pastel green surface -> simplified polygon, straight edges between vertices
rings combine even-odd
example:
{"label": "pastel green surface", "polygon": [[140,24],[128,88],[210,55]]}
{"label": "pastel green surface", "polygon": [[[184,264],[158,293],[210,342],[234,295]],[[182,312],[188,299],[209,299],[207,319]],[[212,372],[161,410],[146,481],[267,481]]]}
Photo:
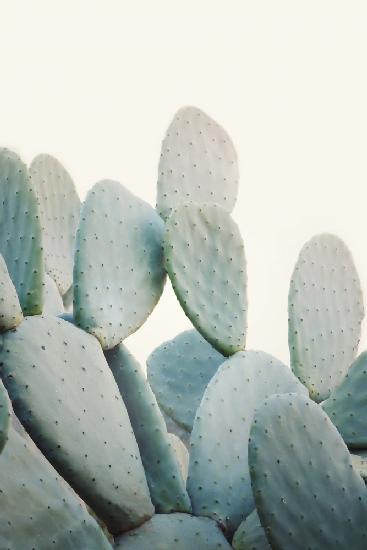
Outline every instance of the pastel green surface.
{"label": "pastel green surface", "polygon": [[23,316],[17,293],[8,271],[6,264],[1,254],[0,255],[0,333],[14,328],[22,322]]}
{"label": "pastel green surface", "polygon": [[44,288],[44,294],[43,315],[53,315],[57,316],[61,315],[65,312],[62,298],[60,294],[57,286],[53,279],[46,273],[44,273],[44,280],[43,284]]}
{"label": "pastel green surface", "polygon": [[234,535],[232,542],[232,546],[234,550],[271,550],[271,548],[263,528],[261,524],[256,508],[240,525]]}
{"label": "pastel green surface", "polygon": [[112,348],[138,329],[145,321],[157,303],[162,293],[165,280],[165,273],[163,265],[163,222],[152,207],[131,193],[117,182],[106,180],[96,184],[89,192],[83,205],[77,234],[74,273],[74,315],[76,324],[97,337],[104,349]]}
{"label": "pastel green surface", "polygon": [[164,343],[154,350],[147,360],[147,371],[148,379],[160,406],[173,420],[188,431],[191,432],[197,408],[201,401],[205,388],[221,363],[225,360],[224,356],[217,351],[195,330],[187,330],[177,336],[173,339]]}
{"label": "pastel green surface", "polygon": [[366,483],[367,481],[367,450],[355,450],[350,454],[353,466]]}
{"label": "pastel green surface", "polygon": [[297,392],[307,394],[307,390],[284,364],[275,358],[261,351],[247,351],[238,353],[223,363],[209,383],[197,412],[190,442],[189,472],[187,485],[193,508],[194,514],[208,516],[220,522],[229,535],[235,531],[243,519],[253,511],[254,504],[248,467],[248,440],[254,412],[264,399],[275,393]]}
{"label": "pastel green surface", "polygon": [[7,441],[8,437],[9,424],[10,414],[10,401],[7,392],[0,380],[0,453],[1,453]]}
{"label": "pastel green surface", "polygon": [[39,203],[39,212],[42,229],[42,241],[44,252],[44,260],[46,270],[56,283],[61,294],[65,294],[73,282],[73,264],[75,241],[75,236],[78,224],[80,209],[80,201],[74,183],[69,174],[57,159],[47,154],[41,154],[34,158],[30,167],[30,183]]}
{"label": "pastel green surface", "polygon": [[171,447],[174,451],[177,460],[180,467],[181,474],[184,481],[186,483],[188,472],[189,456],[188,451],[185,445],[181,439],[176,435],[172,433],[168,433],[168,436]]}
{"label": "pastel green surface", "polygon": [[54,467],[106,524],[114,534],[135,527],[152,515],[153,509],[139,452],[127,412],[114,379],[96,339],[71,324],[56,317],[33,316],[28,318],[14,331],[3,334],[0,355],[0,374],[12,400],[15,412],[35,442]]}
{"label": "pastel green surface", "polygon": [[123,550],[230,550],[231,548],[218,527],[215,522],[207,518],[195,517],[185,514],[175,513],[177,514],[162,515],[164,514],[155,515],[147,522],[137,529],[123,535],[116,540],[115,548]]}
{"label": "pastel green surface", "polygon": [[179,425],[169,416],[165,413],[163,409],[161,409],[162,415],[165,421],[167,428],[168,432],[173,434],[177,436],[183,443],[189,449],[190,438],[191,432],[183,428]]}
{"label": "pastel green surface", "polygon": [[237,226],[226,210],[216,204],[186,204],[177,208],[171,215],[166,224],[165,245],[165,265],[177,297],[186,314],[196,328],[208,342],[224,355],[231,355],[237,351],[244,349],[246,341],[247,317],[247,284],[246,265],[243,241]]}
{"label": "pastel green surface", "polygon": [[124,345],[120,345],[104,353],[114,376],[127,410],[139,448],[146,475],[152,501],[156,511],[160,513],[187,512],[191,511],[191,505],[176,455],[170,443],[165,423],[154,395],[144,375],[140,365]]}
{"label": "pastel green surface", "polygon": [[14,415],[12,415],[8,442],[0,456],[0,547],[5,550],[48,550],[52,549],[61,550],[109,550],[111,546],[95,520],[90,516],[84,504],[47,461],[21,426]]}
{"label": "pastel green surface", "polygon": [[300,253],[291,278],[288,303],[289,325],[288,338],[292,369],[298,377],[308,388],[311,396],[315,401],[320,402],[327,398],[344,377],[357,352],[361,331],[361,325],[364,315],[363,298],[359,278],[350,252],[342,240],[333,235],[323,234],[314,237],[304,245]]}
{"label": "pastel green surface", "polygon": [[252,425],[249,443],[249,462],[252,486],[258,514],[272,548],[285,550],[324,549],[343,549],[364,550],[367,546],[367,492],[363,480],[353,468],[349,452],[337,430],[321,407],[303,396],[291,394],[273,396],[258,409]]}
{"label": "pastel green surface", "polygon": [[41,228],[37,200],[30,184],[27,168],[18,156],[9,150],[0,148],[0,251],[6,263],[9,274],[17,292],[24,315],[34,315],[42,312],[43,298],[43,258]]}
{"label": "pastel green surface", "polygon": [[239,174],[238,168],[237,155],[231,140],[226,131],[202,111],[195,107],[188,106],[181,109],[176,113],[168,129],[162,145],[158,172],[157,195],[157,210],[166,221],[172,210],[184,202],[214,202],[221,205],[229,211],[233,209],[237,198]]}

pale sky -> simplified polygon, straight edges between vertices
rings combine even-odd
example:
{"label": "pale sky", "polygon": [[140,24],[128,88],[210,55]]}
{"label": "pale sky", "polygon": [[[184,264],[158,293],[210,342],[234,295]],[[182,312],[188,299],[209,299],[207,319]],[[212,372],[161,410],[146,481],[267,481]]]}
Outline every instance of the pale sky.
{"label": "pale sky", "polygon": [[[248,347],[269,352],[288,363],[287,330],[287,296],[290,276],[301,245],[315,233],[326,231],[338,234],[350,246],[367,296],[366,204],[367,160],[367,3],[354,1],[298,0],[285,1],[208,0],[84,1],[0,0],[0,145],[16,150],[27,163],[39,152],[55,155],[69,170],[82,198],[93,184],[103,178],[114,178],[155,206],[157,170],[161,141],[175,110],[188,103],[201,108],[225,127],[235,143],[240,163],[240,194],[233,215],[244,237],[248,266],[249,326]],[[125,342],[142,363],[153,348],[190,326],[168,284],[160,303],[143,327]],[[364,329],[361,349],[367,346],[367,333]]]}

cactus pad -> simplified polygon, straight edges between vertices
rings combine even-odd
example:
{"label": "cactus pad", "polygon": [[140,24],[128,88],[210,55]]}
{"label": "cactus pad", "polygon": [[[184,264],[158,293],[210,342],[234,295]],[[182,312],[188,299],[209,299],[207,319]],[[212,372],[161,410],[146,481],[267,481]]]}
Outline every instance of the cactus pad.
{"label": "cactus pad", "polygon": [[195,550],[231,550],[231,548],[218,527],[215,522],[207,518],[195,517],[181,513],[165,515],[161,514],[155,515],[147,522],[137,529],[123,535],[117,539],[115,548],[121,550]]}
{"label": "cactus pad", "polygon": [[240,524],[240,525],[233,537],[232,546],[234,550],[271,550],[269,543],[262,526],[256,509]]}
{"label": "cactus pad", "polygon": [[16,154],[6,149],[0,149],[0,251],[6,263],[11,278],[17,292],[24,315],[34,315],[42,312],[43,298],[43,255],[41,239],[41,227],[37,200],[30,184],[27,168]]}
{"label": "cactus pad", "polygon": [[49,155],[41,154],[36,157],[31,164],[29,172],[31,186],[37,198],[42,229],[42,241],[44,252],[45,269],[57,284],[60,294],[65,294],[72,284],[73,276],[73,266],[75,239],[80,210],[80,200],[71,177],[58,160]]}
{"label": "cactus pad", "polygon": [[197,408],[201,401],[205,388],[225,358],[217,351],[195,330],[187,330],[180,334],[170,341],[164,343],[154,350],[147,360],[147,372],[149,381],[159,404],[166,414],[182,427],[191,432]]}
{"label": "cactus pad", "polygon": [[9,424],[10,412],[10,401],[7,393],[1,381],[0,382],[0,453],[1,453],[7,441],[8,437]]}
{"label": "cactus pad", "polygon": [[107,525],[112,532],[119,532],[136,526],[149,517],[153,512],[140,455],[127,412],[114,379],[96,339],[67,322],[55,317],[36,317],[28,317],[15,331],[4,333],[0,353],[0,372],[13,403],[15,412],[37,445],[55,468]]}
{"label": "cactus pad", "polygon": [[352,452],[350,456],[352,461],[353,466],[366,483],[367,481],[367,451],[365,450],[355,450],[355,452]]}
{"label": "cactus pad", "polygon": [[186,314],[197,329],[218,351],[227,356],[244,349],[246,340],[247,306],[247,286],[246,265],[243,242],[238,227],[227,212],[221,206],[208,204],[186,204],[176,209],[170,217],[166,225],[165,246],[165,261],[167,270],[177,297]]}
{"label": "cactus pad", "polygon": [[105,356],[114,376],[127,410],[139,448],[146,475],[152,501],[158,513],[187,512],[191,511],[191,505],[181,473],[179,464],[169,439],[165,423],[154,395],[144,375],[140,365],[122,343],[113,349],[106,352]]}
{"label": "cactus pad", "polygon": [[311,398],[318,402],[327,398],[335,387],[341,382],[356,354],[360,337],[362,320],[364,316],[363,298],[359,279],[349,250],[340,238],[327,234],[316,236],[306,243],[300,253],[291,279],[288,303],[289,325],[288,337],[292,368],[298,378],[309,388]]}
{"label": "cactus pad", "polygon": [[247,448],[248,438],[254,412],[263,399],[275,393],[283,393],[292,392],[307,393],[306,389],[282,362],[263,352],[247,351],[238,353],[222,364],[209,383],[197,412],[191,438],[189,472],[187,485],[195,514],[208,516],[220,522],[229,534],[233,533],[241,522],[253,509],[254,505],[248,468]]}
{"label": "cactus pad", "polygon": [[53,279],[46,273],[44,273],[44,280],[43,284],[44,288],[43,295],[44,293],[43,315],[50,315],[59,316],[63,315],[65,311],[64,309],[63,300],[60,294],[57,286]]}
{"label": "cactus pad", "polygon": [[189,456],[188,451],[185,445],[179,437],[172,433],[168,433],[168,436],[170,444],[175,453],[176,458],[179,464],[182,477],[186,485],[186,483],[188,472]]}
{"label": "cactus pad", "polygon": [[23,316],[17,293],[8,272],[6,264],[1,254],[0,255],[0,332],[2,332],[13,329],[21,323],[23,319]]}
{"label": "cactus pad", "polygon": [[92,188],[83,204],[77,236],[74,273],[74,315],[76,324],[97,337],[104,349],[109,349],[117,345],[125,338],[134,332],[142,325],[157,303],[163,290],[165,275],[163,264],[163,222],[153,208],[132,194],[119,183],[112,181],[101,181]]}
{"label": "cactus pad", "polygon": [[158,173],[157,196],[157,210],[166,221],[173,209],[184,202],[194,202],[198,203],[211,202],[219,204],[230,212],[234,207],[237,197],[239,173],[236,153],[230,138],[223,128],[202,111],[194,107],[184,107],[177,112],[167,131],[162,147]]}
{"label": "cactus pad", "polygon": [[303,396],[291,394],[270,397],[257,411],[251,429],[249,445],[249,462],[253,491],[259,516],[271,546],[285,550],[303,550],[307,548],[323,549],[332,548],[363,550],[367,547],[367,492],[363,480],[353,468],[349,453],[340,435],[320,406]]}

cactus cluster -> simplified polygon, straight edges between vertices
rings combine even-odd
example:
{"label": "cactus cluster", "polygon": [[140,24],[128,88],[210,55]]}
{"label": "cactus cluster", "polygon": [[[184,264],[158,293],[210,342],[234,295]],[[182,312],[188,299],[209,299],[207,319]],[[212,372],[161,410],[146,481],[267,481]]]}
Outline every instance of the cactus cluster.
{"label": "cactus cluster", "polygon": [[[189,106],[178,110],[164,138],[159,166],[156,209],[115,181],[96,182],[81,205],[72,178],[56,158],[39,154],[28,168],[13,151],[0,150],[0,550],[101,550],[106,549],[147,550],[240,550],[367,549],[367,351],[357,356],[364,311],[361,284],[349,250],[340,238],[327,234],[314,236],[301,250],[291,278],[288,305],[290,368],[264,351],[247,349],[247,275],[243,239],[231,214],[237,195],[239,174],[236,151],[226,131],[201,110]],[[157,347],[147,359],[147,373],[125,346],[124,340],[145,322],[163,293],[167,273],[178,300],[194,327]]]}

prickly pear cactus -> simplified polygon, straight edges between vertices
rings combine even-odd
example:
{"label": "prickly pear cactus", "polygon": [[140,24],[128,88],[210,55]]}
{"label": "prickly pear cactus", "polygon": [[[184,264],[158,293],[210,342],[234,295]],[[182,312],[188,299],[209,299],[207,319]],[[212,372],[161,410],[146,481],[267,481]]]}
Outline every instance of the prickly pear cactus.
{"label": "prickly pear cactus", "polygon": [[10,403],[8,395],[1,381],[0,382],[0,454],[3,449],[7,441],[8,437],[9,424],[10,414]]}
{"label": "prickly pear cactus", "polygon": [[232,542],[232,546],[234,550],[271,550],[271,547],[266,536],[263,528],[261,524],[256,508],[240,525],[234,535]]}
{"label": "prickly pear cactus", "polygon": [[23,320],[23,316],[17,293],[8,272],[8,269],[2,256],[0,253],[0,332],[2,332],[16,328]]}

